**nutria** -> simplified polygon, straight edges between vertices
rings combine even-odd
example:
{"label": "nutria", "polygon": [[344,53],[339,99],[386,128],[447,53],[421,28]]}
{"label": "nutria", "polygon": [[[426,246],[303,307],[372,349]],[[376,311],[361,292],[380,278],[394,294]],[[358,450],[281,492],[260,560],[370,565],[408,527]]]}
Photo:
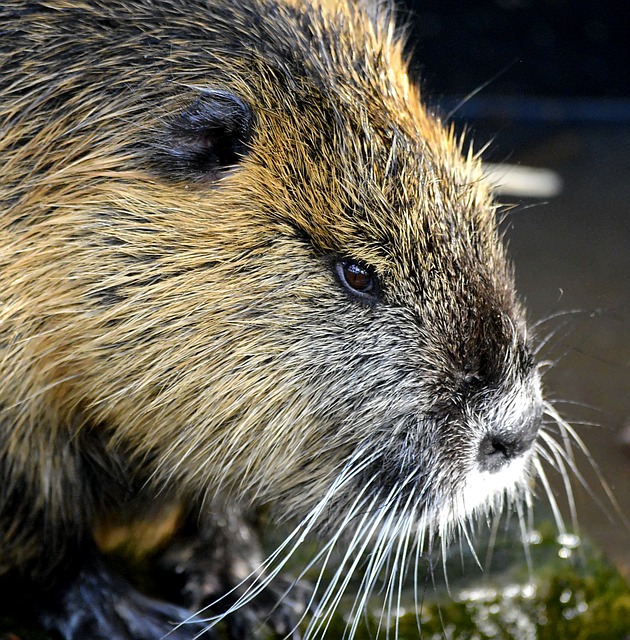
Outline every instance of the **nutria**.
{"label": "nutria", "polygon": [[[0,7],[2,30],[0,325],[1,396],[0,467],[0,573],[14,594],[33,596],[43,624],[64,638],[160,638],[191,612],[138,593],[102,558],[93,540],[93,529],[111,515],[130,519],[171,501],[185,506],[183,521],[197,523],[208,554],[223,563],[215,596],[228,592],[250,570],[256,545],[245,524],[259,506],[268,505],[271,521],[295,520],[298,528],[274,559],[261,586],[232,597],[228,610],[255,606],[259,589],[272,590],[284,556],[307,534],[318,535],[327,551],[344,535],[352,553],[375,544],[366,590],[393,553],[397,564],[404,562],[396,535],[424,550],[436,535],[444,543],[474,516],[522,499],[536,463],[534,446],[543,408],[538,375],[511,272],[497,229],[494,205],[476,157],[422,103],[406,71],[402,43],[381,3],[283,0],[13,0]],[[340,572],[319,602],[330,605],[345,581]],[[193,638],[200,627],[180,625],[169,638]],[[340,571],[348,573],[355,564],[346,554]]]}

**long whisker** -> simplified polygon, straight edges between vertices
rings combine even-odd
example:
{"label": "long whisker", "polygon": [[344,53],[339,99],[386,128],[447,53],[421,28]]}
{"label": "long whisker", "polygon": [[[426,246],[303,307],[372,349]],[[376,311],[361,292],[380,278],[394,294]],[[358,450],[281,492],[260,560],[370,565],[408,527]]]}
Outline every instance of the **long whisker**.
{"label": "long whisker", "polygon": [[[336,609],[343,594],[352,576],[371,541],[375,532],[381,523],[385,515],[384,510],[378,510],[375,515],[369,514],[364,515],[364,520],[373,519],[372,525],[358,528],[346,554],[339,565],[320,603],[320,608],[326,612],[322,622],[318,621],[315,629],[323,631],[320,635],[324,636],[330,624],[332,614]],[[354,554],[354,559],[349,564],[349,557]],[[343,574],[343,580],[340,579]]]}
{"label": "long whisker", "polygon": [[566,527],[556,500],[545,472],[537,456],[534,459],[534,466],[543,485],[555,520],[558,531],[562,534],[566,534]]}
{"label": "long whisker", "polygon": [[588,317],[592,315],[592,311],[578,308],[567,309],[554,312],[542,317],[535,321],[529,323],[530,330],[536,331],[541,326],[550,322],[554,322],[560,318],[567,321],[561,323],[561,327],[575,318],[584,317]]}
{"label": "long whisker", "polygon": [[548,447],[555,462],[554,466],[559,472],[563,482],[571,516],[572,524],[574,531],[578,532],[579,528],[578,524],[577,513],[573,489],[567,467],[573,471],[576,476],[581,476],[577,470],[572,454],[570,444],[566,443],[564,448],[546,434],[541,434],[541,437]]}
{"label": "long whisker", "polygon": [[518,515],[518,520],[522,543],[529,575],[531,580],[533,573],[533,564],[528,536],[527,535],[527,527],[523,510],[523,504],[518,500],[515,507]]}
{"label": "long whisker", "polygon": [[[249,575],[220,598],[207,605],[179,624],[174,629],[191,622],[199,622],[199,616],[245,586],[245,589],[235,602],[222,613],[205,619],[207,630],[258,596],[279,574],[319,521],[322,515],[337,494],[374,460],[375,454],[365,456],[360,463],[361,449],[351,457],[337,477],[335,481],[322,499],[271,554],[264,561],[258,569]],[[331,548],[344,529],[340,528],[336,536],[330,542]],[[199,633],[195,638],[200,637],[205,631]]]}
{"label": "long whisker", "polygon": [[491,567],[493,555],[498,533],[501,517],[501,512],[492,515],[492,520],[490,524],[490,532],[486,554],[484,563],[487,571]]}
{"label": "long whisker", "polygon": [[390,493],[390,496],[386,503],[389,514],[376,539],[362,581],[359,591],[361,598],[356,598],[351,613],[353,621],[350,637],[354,634],[359,618],[360,611],[365,610],[367,602],[371,596],[375,584],[385,562],[389,556],[388,544],[395,538],[398,533],[395,526],[400,519],[398,515],[398,501],[392,504],[392,500],[400,493],[400,486]]}
{"label": "long whisker", "polygon": [[[433,541],[439,545],[436,560],[441,563],[446,589],[450,592],[447,549],[455,540],[459,540],[460,548],[481,567],[490,565],[499,527],[504,513],[513,513],[517,518],[525,559],[530,576],[534,572],[528,532],[533,526],[531,491],[524,479],[512,489],[494,497],[486,509],[490,536],[484,564],[480,561],[473,543],[476,506],[453,503],[452,511],[459,514],[456,520],[447,518],[443,506],[430,488],[443,483],[442,470],[434,468],[423,470],[422,482],[402,464],[400,478],[386,494],[378,482],[378,474],[365,473],[379,463],[382,453],[365,445],[349,458],[325,494],[262,564],[259,568],[223,597],[238,594],[223,613],[205,618],[208,629],[253,600],[274,581],[309,535],[325,523],[331,534],[285,592],[285,597],[294,585],[315,569],[314,584],[303,612],[287,637],[291,637],[307,619],[305,639],[316,640],[325,638],[354,576],[362,575],[348,610],[348,618],[343,637],[348,640],[355,637],[376,588],[380,585],[381,610],[374,631],[375,637],[398,637],[405,585],[412,570],[418,630],[422,629],[419,607],[423,598],[418,574],[423,554],[432,552]],[[572,479],[589,488],[578,466],[576,454],[584,455],[598,471],[584,443],[569,424],[550,403],[544,402],[544,411],[548,421],[541,430],[529,463],[530,471],[536,473],[549,503],[559,534],[565,534],[567,529],[561,508],[554,494],[547,474],[550,467],[561,475],[573,529],[577,531],[577,514]],[[199,623],[199,616],[222,601],[217,600],[199,611],[187,621]],[[346,504],[342,515],[337,506],[341,500]],[[430,561],[427,576],[434,574]],[[333,562],[332,577],[327,576]]]}
{"label": "long whisker", "polygon": [[[562,418],[552,404],[545,403],[544,407],[546,414],[550,416],[556,423],[563,433],[565,438],[575,444],[588,461],[591,467],[595,473],[599,483],[605,493],[608,500],[613,507],[616,514],[627,528],[630,529],[630,521],[623,513],[614,495],[610,486],[604,477],[599,467],[581,438],[570,424],[566,420]],[[579,479],[582,474],[577,474]],[[588,483],[584,486],[588,489]],[[595,498],[598,503],[601,501]],[[607,510],[602,506],[605,512]]]}

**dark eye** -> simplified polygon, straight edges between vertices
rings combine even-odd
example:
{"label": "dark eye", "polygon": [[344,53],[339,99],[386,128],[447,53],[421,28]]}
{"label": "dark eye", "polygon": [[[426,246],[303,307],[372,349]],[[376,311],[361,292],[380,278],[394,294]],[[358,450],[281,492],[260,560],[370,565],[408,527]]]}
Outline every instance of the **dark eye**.
{"label": "dark eye", "polygon": [[343,259],[336,262],[336,267],[337,273],[341,281],[347,288],[352,293],[362,298],[375,299],[377,295],[377,284],[373,269],[367,265],[352,259]]}

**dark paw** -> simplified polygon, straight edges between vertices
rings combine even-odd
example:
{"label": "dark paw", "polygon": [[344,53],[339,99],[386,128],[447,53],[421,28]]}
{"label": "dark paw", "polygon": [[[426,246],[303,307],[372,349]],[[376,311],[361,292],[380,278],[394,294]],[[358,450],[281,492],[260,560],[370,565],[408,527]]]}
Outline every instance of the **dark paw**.
{"label": "dark paw", "polygon": [[311,590],[300,584],[293,584],[279,577],[267,584],[252,600],[241,604],[238,599],[246,592],[247,583],[242,584],[225,595],[207,594],[205,599],[199,601],[198,609],[200,617],[222,615],[236,604],[237,608],[225,617],[225,627],[230,640],[249,640],[261,637],[268,638],[270,630],[275,636],[284,640],[298,640],[302,637],[298,627],[310,600]]}
{"label": "dark paw", "polygon": [[[242,603],[238,601],[247,589],[246,582],[228,592],[210,593],[202,584],[200,590],[207,595],[197,601],[197,606],[192,608],[197,612],[200,618],[211,618],[225,614],[224,625],[230,640],[251,640],[262,637],[269,638],[269,630],[276,636],[285,640],[300,640],[301,634],[298,627],[310,599],[310,591],[301,585],[293,585],[288,592],[289,584],[281,579],[277,578],[265,586],[256,596],[249,601]],[[236,605],[235,610],[229,610]]]}
{"label": "dark paw", "polygon": [[[273,581],[269,582],[258,596],[250,603],[244,607],[242,615],[249,623],[251,628],[258,627],[263,622],[279,637],[294,640],[300,640],[301,634],[298,629],[298,625],[311,602],[312,590],[309,585],[300,582],[296,583],[282,576],[278,576]],[[239,636],[233,636],[235,640]]]}
{"label": "dark paw", "polygon": [[[162,576],[157,578],[157,582],[171,584],[174,590],[164,595],[170,600],[198,613],[200,619],[222,616],[237,604],[251,583],[250,576],[256,566],[260,566],[260,554],[256,535],[244,521],[232,522],[230,528],[215,529],[213,539],[191,538],[171,547],[159,560]],[[301,636],[297,627],[311,601],[311,589],[304,584],[296,583],[282,575],[272,580],[251,600],[225,616],[225,626],[230,640],[248,640],[260,637],[269,637],[269,629],[280,638],[298,640]]]}
{"label": "dark paw", "polygon": [[46,629],[55,633],[65,640],[179,640],[190,640],[194,638],[213,638],[209,631],[204,632],[205,625],[191,617],[190,612],[180,607],[146,597],[138,592],[124,580],[110,571],[101,561],[97,560],[84,568],[66,588],[57,592],[52,600],[44,606],[40,619]]}

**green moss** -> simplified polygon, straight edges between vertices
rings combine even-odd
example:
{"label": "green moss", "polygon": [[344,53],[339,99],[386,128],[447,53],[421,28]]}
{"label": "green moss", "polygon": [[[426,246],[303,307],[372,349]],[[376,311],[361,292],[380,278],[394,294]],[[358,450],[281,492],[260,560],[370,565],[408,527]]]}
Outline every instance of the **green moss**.
{"label": "green moss", "polygon": [[[450,598],[442,588],[433,593],[425,593],[421,612],[409,611],[397,619],[398,640],[481,640],[487,639],[546,640],[626,640],[630,633],[630,587],[614,566],[588,544],[577,546],[574,539],[571,550],[559,543],[550,531],[531,551],[534,570],[531,574],[522,558],[519,563],[505,555],[506,564],[502,570],[462,581],[459,589],[452,589]],[[378,614],[366,615],[359,626],[355,640],[372,640],[378,627]],[[341,615],[336,615],[326,636],[330,640],[342,639],[346,625]],[[388,637],[395,637],[393,624]]]}
{"label": "green moss", "polygon": [[603,558],[591,558],[585,567],[578,569],[573,573],[564,572],[551,578],[544,600],[545,608],[545,617],[540,627],[539,640],[554,640],[558,638],[570,638],[574,640],[592,640],[604,638],[608,640],[625,639],[630,632],[630,594],[627,584],[615,569],[606,563]]}

